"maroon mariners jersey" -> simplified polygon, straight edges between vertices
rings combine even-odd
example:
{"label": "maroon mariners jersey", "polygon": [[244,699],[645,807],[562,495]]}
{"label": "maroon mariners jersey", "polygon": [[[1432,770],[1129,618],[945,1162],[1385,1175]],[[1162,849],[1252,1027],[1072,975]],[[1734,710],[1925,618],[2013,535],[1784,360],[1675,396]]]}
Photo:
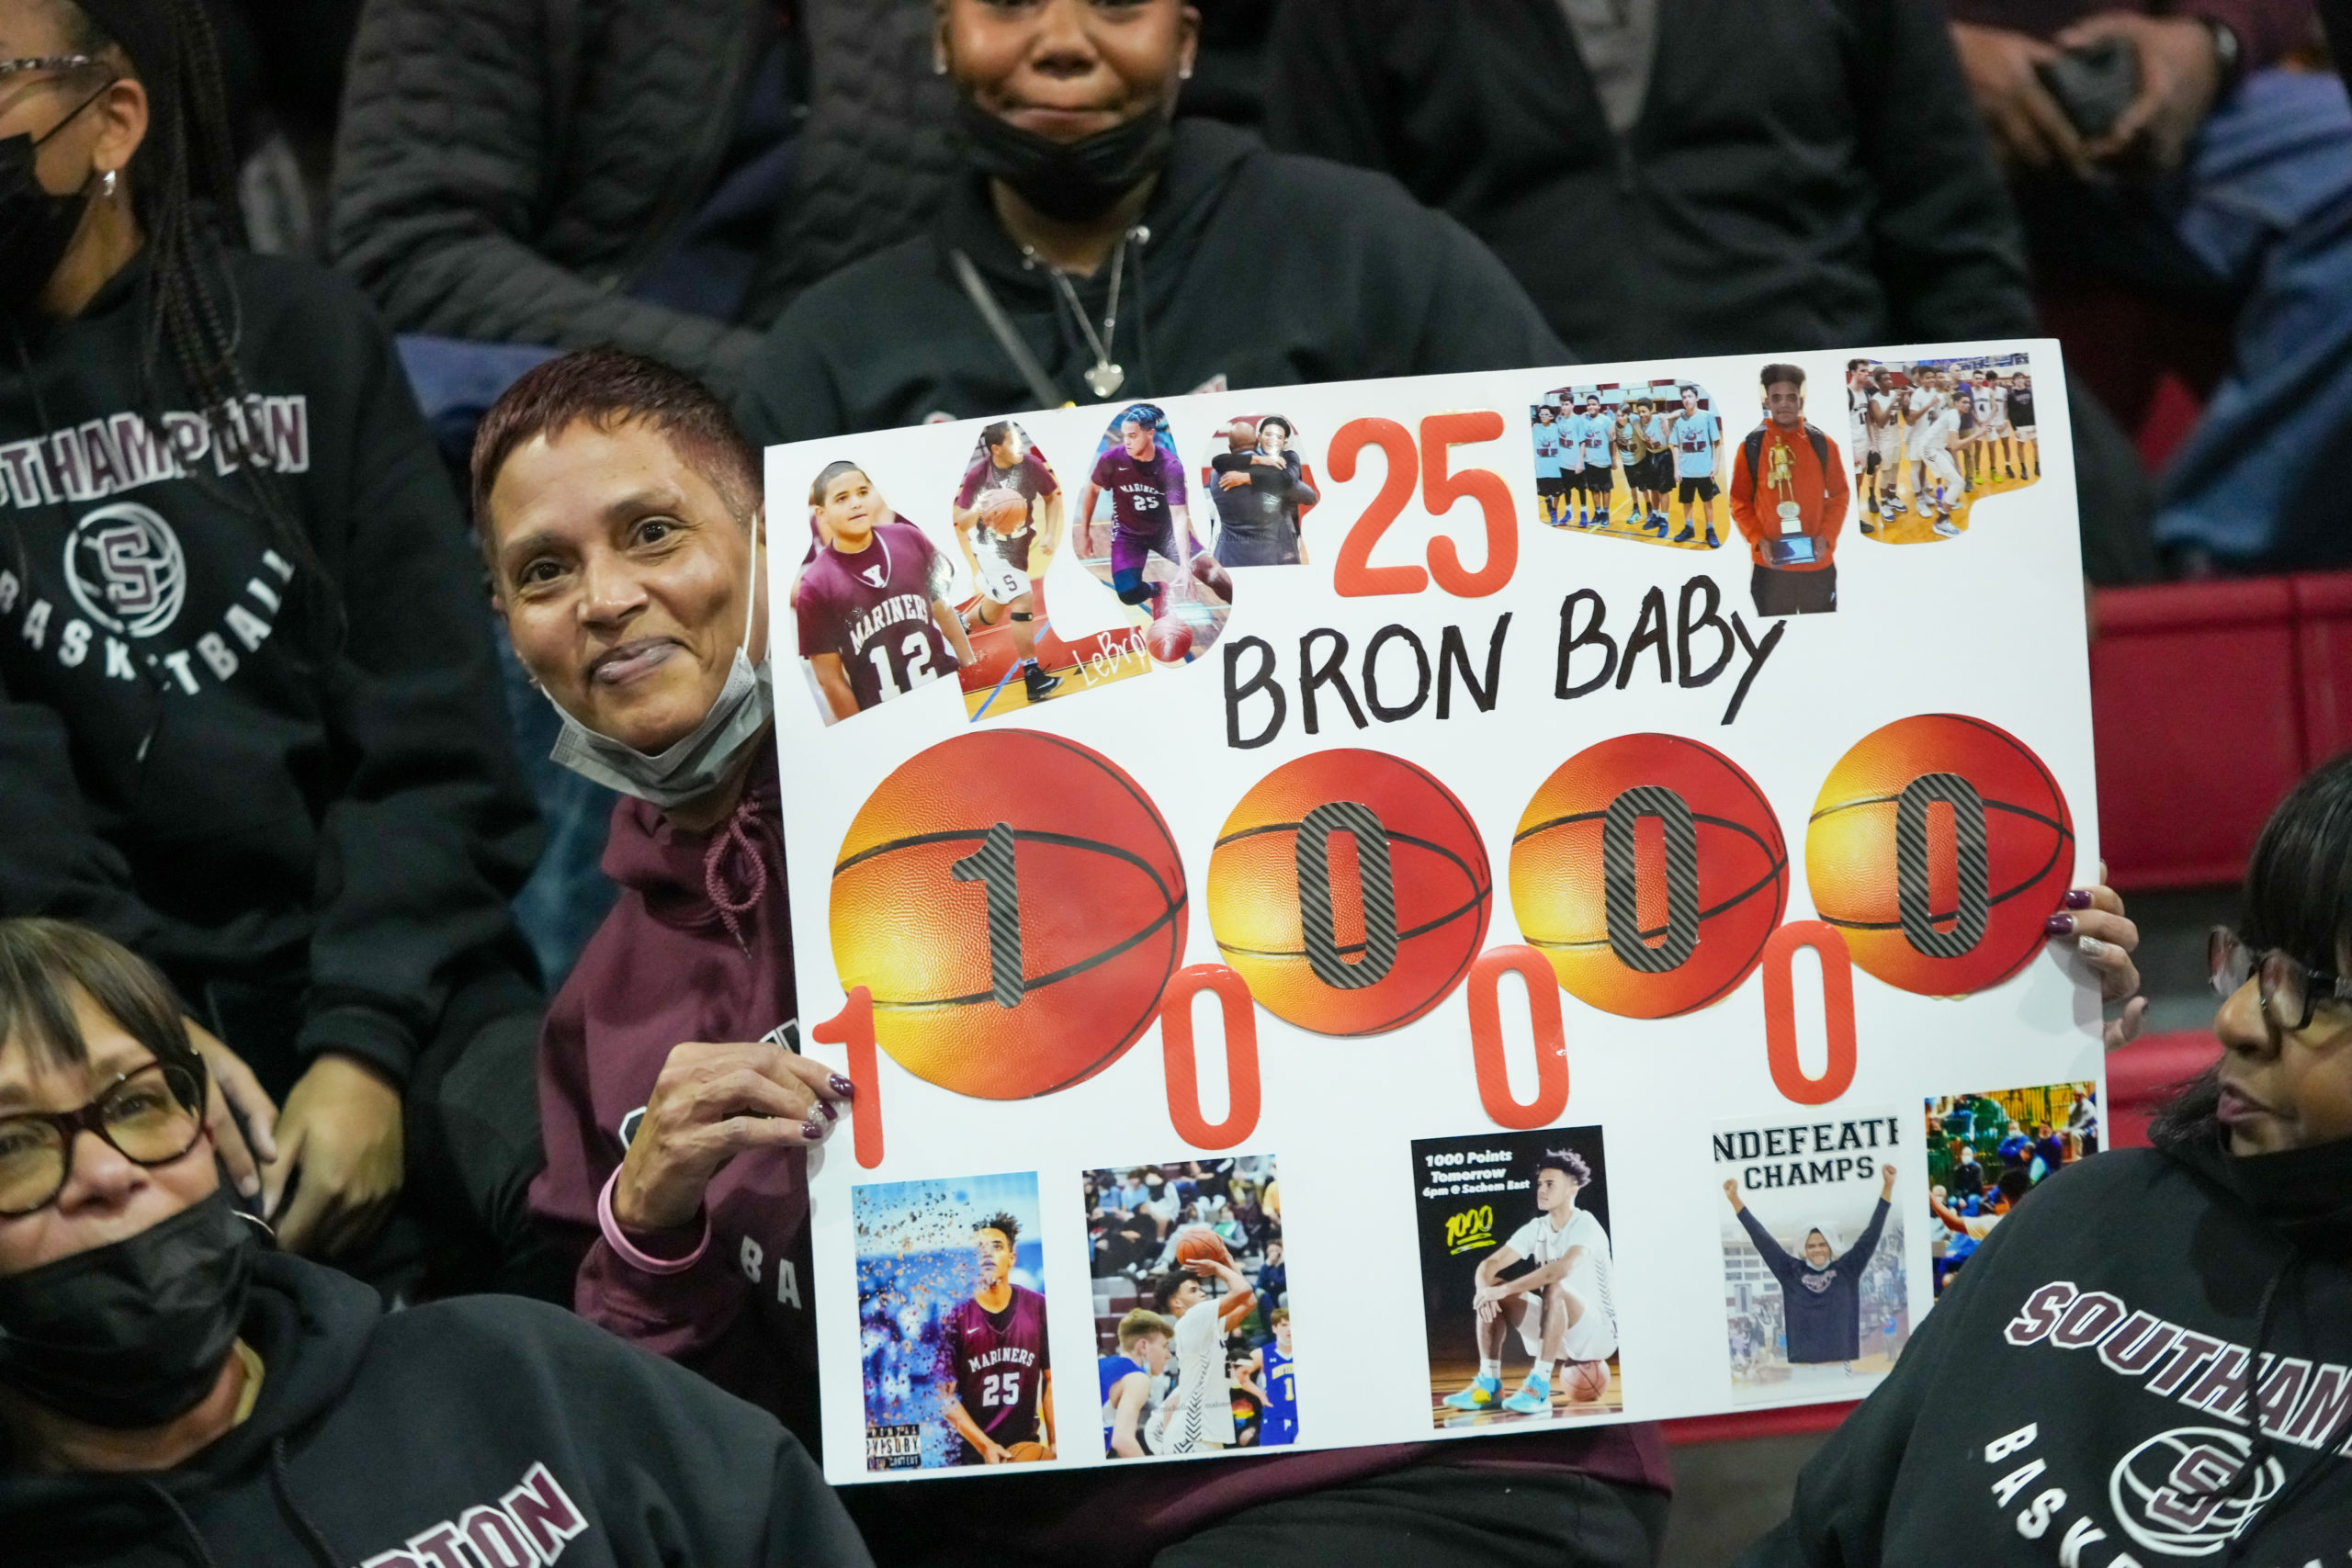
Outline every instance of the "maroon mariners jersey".
{"label": "maroon mariners jersey", "polygon": [[989,453],[984,450],[967,470],[955,500],[958,507],[970,508],[982,489],[1012,490],[1030,502],[1056,492],[1058,483],[1036,451],[1033,447],[1012,469],[998,469]]}
{"label": "maroon mariners jersey", "polygon": [[801,576],[796,604],[800,652],[805,659],[830,652],[838,655],[861,712],[958,668],[932,614],[934,549],[917,526],[899,521],[877,525],[865,551],[848,556],[832,547],[820,549]]}
{"label": "maroon mariners jersey", "polygon": [[[953,1382],[958,1403],[982,1431],[1001,1447],[1041,1440],[1040,1406],[1045,1375],[1049,1368],[1044,1297],[1036,1292],[1013,1284],[1011,1300],[1001,1313],[989,1313],[972,1299],[962,1302],[945,1322],[940,1363],[941,1380]],[[959,1462],[979,1463],[978,1451],[965,1443]]]}
{"label": "maroon mariners jersey", "polygon": [[1123,445],[1114,445],[1099,458],[1091,476],[1092,483],[1112,494],[1118,530],[1136,536],[1156,537],[1170,525],[1166,507],[1186,504],[1188,498],[1182,465],[1166,451],[1155,446],[1151,457],[1139,461],[1131,456]]}

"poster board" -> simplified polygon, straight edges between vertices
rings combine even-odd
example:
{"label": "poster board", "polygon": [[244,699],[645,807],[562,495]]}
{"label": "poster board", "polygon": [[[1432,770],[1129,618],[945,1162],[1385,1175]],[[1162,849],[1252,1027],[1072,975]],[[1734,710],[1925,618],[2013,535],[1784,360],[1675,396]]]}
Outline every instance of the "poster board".
{"label": "poster board", "polygon": [[[2037,341],[1668,361],[1216,393],[844,436],[767,451],[777,722],[804,1048],[857,1080],[854,1127],[810,1156],[826,1467],[834,1483],[922,1479],[995,1459],[1054,1468],[1243,1461],[1251,1450],[1389,1443],[1855,1398],[1874,1386],[2002,1201],[2000,1178],[2097,1149],[2103,1093],[2097,987],[2041,923],[2098,866],[2083,605],[2064,389],[2056,344]],[[1985,1107],[2015,1102],[2054,1118],[2012,1162]],[[1776,423],[1763,378],[1772,365],[1784,405],[1803,370],[1804,420]]]}

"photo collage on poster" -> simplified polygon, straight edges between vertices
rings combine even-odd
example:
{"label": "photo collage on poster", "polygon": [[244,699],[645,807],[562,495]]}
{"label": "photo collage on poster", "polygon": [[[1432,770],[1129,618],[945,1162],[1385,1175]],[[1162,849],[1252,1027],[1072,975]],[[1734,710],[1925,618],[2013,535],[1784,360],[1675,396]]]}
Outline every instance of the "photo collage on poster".
{"label": "photo collage on poster", "polygon": [[[912,498],[941,526],[927,530],[884,496],[883,482],[849,460],[824,465],[808,492],[811,540],[790,590],[804,674],[820,715],[830,725],[955,673],[972,722],[1001,718],[1032,705],[1182,665],[1213,649],[1231,611],[1234,570],[1306,563],[1300,525],[1320,498],[1293,421],[1278,412],[1236,416],[1218,427],[1190,468],[1163,410],[1148,402],[1119,409],[1079,468],[1062,472],[1015,420],[983,426],[952,496]],[[1080,605],[1057,631],[1052,595]]]}
{"label": "photo collage on poster", "polygon": [[2101,1119],[2096,1083],[2082,1081],[1936,1097],[1924,1102],[1933,1287],[1937,1296],[2004,1216],[2056,1170],[2100,1150]]}
{"label": "photo collage on poster", "polygon": [[2041,459],[2031,374],[2023,352],[1969,358],[1886,362],[1855,358],[1848,366],[1849,434],[1859,533],[1882,544],[1917,544],[1958,537],[1968,530],[1975,502],[2032,484],[2041,477]]}
{"label": "photo collage on poster", "polygon": [[1726,1336],[1734,1398],[1744,1401],[1776,1400],[1849,1385],[1856,1377],[1888,1371],[1911,1333],[1904,1227],[1892,1199],[1904,1162],[1917,1159],[1902,1112],[1841,1109],[1835,1120],[1792,1123],[1784,1119],[1722,1124],[1712,1132],[1712,1152],[1721,1190]]}
{"label": "photo collage on poster", "polygon": [[1734,531],[1723,494],[1728,479],[1721,412],[1704,386],[1668,378],[1635,385],[1608,383],[1564,386],[1549,393],[1529,412],[1541,520],[1550,525],[1690,548],[1717,548]]}
{"label": "photo collage on poster", "polygon": [[1574,1127],[1415,1141],[1412,1145],[1431,1421],[1438,1429],[1499,1427],[1621,1413],[1624,1404],[1618,1342],[1616,1269],[1611,1239],[1606,1160],[1600,1127]]}

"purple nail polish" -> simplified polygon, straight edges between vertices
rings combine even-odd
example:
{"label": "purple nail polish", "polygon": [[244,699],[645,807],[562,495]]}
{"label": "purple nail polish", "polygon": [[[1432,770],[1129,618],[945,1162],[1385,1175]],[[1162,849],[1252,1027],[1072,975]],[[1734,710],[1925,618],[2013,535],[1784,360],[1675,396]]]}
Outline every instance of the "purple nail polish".
{"label": "purple nail polish", "polygon": [[838,1120],[839,1112],[831,1102],[821,1100],[817,1103],[817,1108],[824,1116],[829,1125]]}
{"label": "purple nail polish", "polygon": [[812,1143],[821,1141],[825,1135],[825,1128],[813,1121],[803,1122],[801,1129],[805,1141]]}
{"label": "purple nail polish", "polygon": [[2063,936],[2074,932],[2075,922],[2071,915],[2062,913],[2050,916],[2045,922],[2045,932],[2052,936]]}
{"label": "purple nail polish", "polygon": [[2072,889],[2065,894],[2062,902],[2065,908],[2075,910],[2088,909],[2092,904],[2092,896],[2089,891],[2083,889]]}
{"label": "purple nail polish", "polygon": [[854,1086],[852,1080],[840,1074],[831,1075],[829,1086],[836,1095],[846,1098],[853,1097],[854,1093]]}

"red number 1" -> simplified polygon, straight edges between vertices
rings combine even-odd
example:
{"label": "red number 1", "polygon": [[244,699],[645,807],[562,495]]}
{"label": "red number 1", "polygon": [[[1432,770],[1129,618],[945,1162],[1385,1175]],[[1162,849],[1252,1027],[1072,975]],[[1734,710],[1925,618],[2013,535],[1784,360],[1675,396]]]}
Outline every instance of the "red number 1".
{"label": "red number 1", "polygon": [[861,986],[850,990],[843,1010],[831,1019],[815,1024],[809,1032],[812,1041],[826,1043],[845,1044],[848,1048],[848,1075],[854,1088],[852,1109],[855,1156],[861,1168],[871,1168],[882,1162],[884,1148],[873,1004],[867,987]]}

